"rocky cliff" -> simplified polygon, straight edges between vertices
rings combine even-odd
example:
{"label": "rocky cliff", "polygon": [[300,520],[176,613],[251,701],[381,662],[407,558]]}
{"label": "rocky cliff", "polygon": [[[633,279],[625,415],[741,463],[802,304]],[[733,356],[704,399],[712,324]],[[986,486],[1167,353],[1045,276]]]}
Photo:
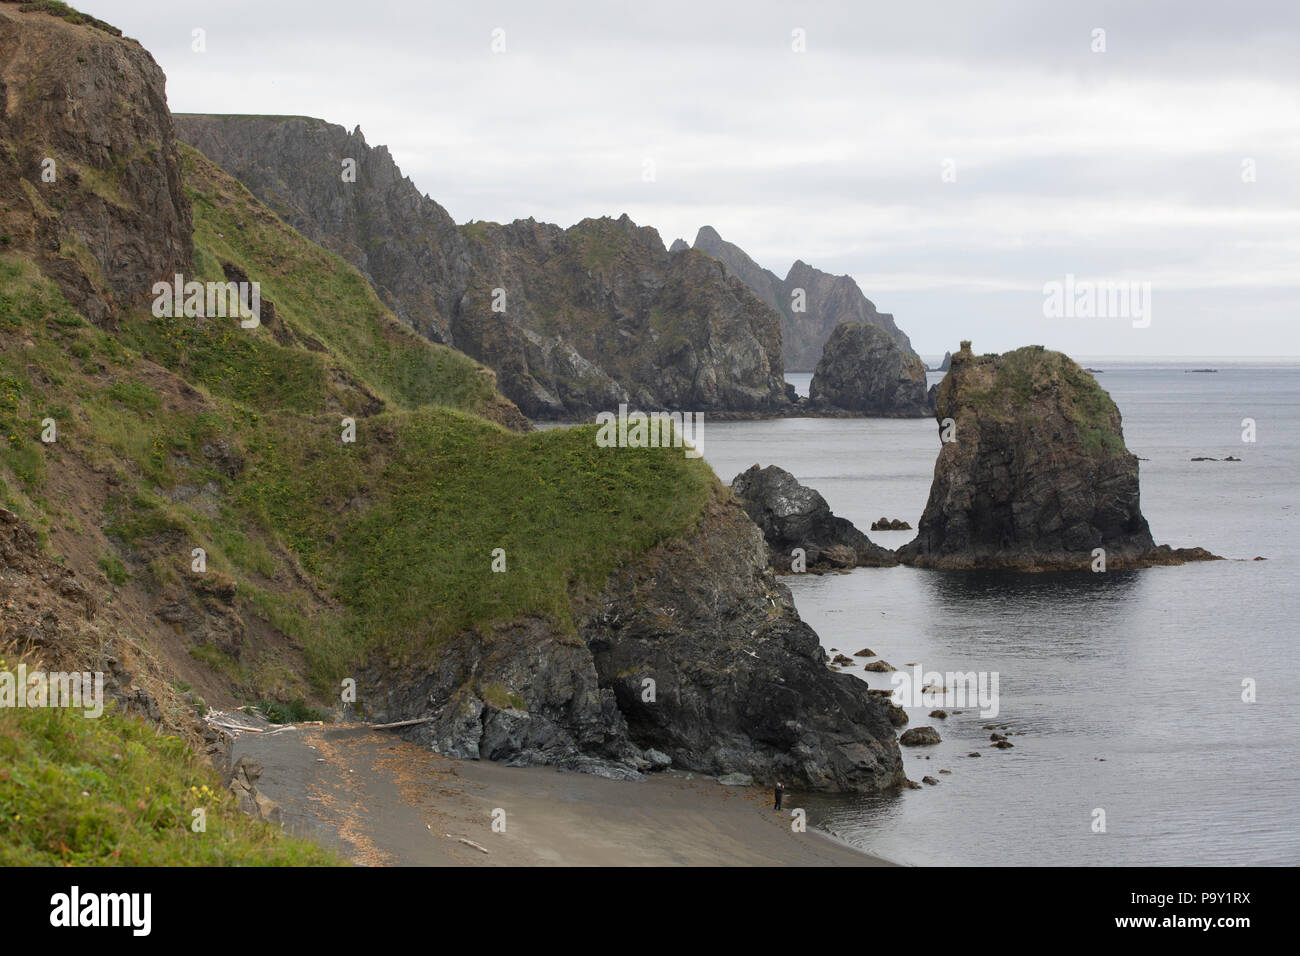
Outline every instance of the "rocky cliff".
{"label": "rocky cliff", "polygon": [[0,250],[27,254],[85,316],[98,325],[113,324],[125,309],[142,303],[154,282],[175,272],[188,272],[192,257],[190,205],[182,193],[179,153],[165,96],[165,76],[148,52],[113,28],[70,11],[65,17],[6,3],[0,6],[0,139],[6,146],[0,156]]}
{"label": "rocky cliff", "polygon": [[[772,413],[788,407],[780,348],[780,319],[701,253],[670,254],[655,231],[627,219],[588,219],[568,229],[528,219],[504,225],[476,222],[457,228],[442,208],[403,177],[385,148],[367,146],[361,133],[306,117],[178,116],[179,135],[230,172],[299,231],[343,256],[364,272],[394,312],[435,341],[451,344],[496,370],[500,390],[531,417],[583,419],[624,402],[638,408],[731,413]],[[343,181],[344,160],[355,160],[355,182]]]}
{"label": "rocky cliff", "polygon": [[577,641],[536,620],[514,622],[489,638],[462,633],[440,657],[437,668],[416,680],[384,681],[391,688],[379,712],[385,720],[413,719],[432,713],[437,718],[408,735],[451,755],[558,766],[623,777],[666,766],[712,774],[744,773],[763,783],[780,779],[810,788],[845,791],[874,791],[903,783],[904,774],[885,699],[870,695],[861,680],[830,671],[816,634],[798,618],[789,591],[772,577],[762,535],[734,501],[719,489],[692,535],[660,546],[613,574],[598,595],[584,604]]}
{"label": "rocky cliff", "polygon": [[847,322],[837,327],[827,341],[810,383],[809,402],[814,407],[839,408],[871,416],[894,417],[915,417],[927,415],[933,406],[927,392],[925,367],[921,360],[911,352],[905,352],[877,326],[859,322]]}
{"label": "rocky cliff", "polygon": [[1124,445],[1120,413],[1107,393],[1083,369],[1065,355],[1033,345],[1000,355],[975,356],[964,341],[937,393],[935,415],[946,438],[939,452],[929,497],[914,540],[897,552],[904,563],[937,568],[985,568],[1029,571],[1098,568],[1095,548],[1103,551],[1106,570],[1213,557],[1200,549],[1176,550],[1156,546],[1139,505],[1138,460]]}
{"label": "rocky cliff", "polygon": [[[766,304],[782,316],[782,356],[786,371],[811,371],[820,359],[824,345],[836,327],[844,322],[863,322],[877,326],[906,354],[914,354],[909,339],[896,325],[892,315],[878,312],[850,276],[835,276],[796,260],[784,280],[758,265],[739,247],[724,240],[712,226],[703,226],[698,233],[693,247],[718,259]],[[802,310],[796,306],[795,294],[802,294]]]}
{"label": "rocky cliff", "polygon": [[[112,672],[111,693],[172,731],[192,734],[201,696],[219,707],[258,702],[334,707],[342,678],[373,673],[358,706],[433,717],[426,739],[452,752],[629,774],[668,762],[713,773],[733,770],[836,789],[876,789],[902,779],[896,743],[861,683],[827,670],[817,641],[768,571],[761,535],[703,464],[674,449],[601,448],[594,427],[519,433],[491,373],[459,351],[429,342],[393,317],[357,269],[298,234],[221,169],[172,139],[160,72],[138,45],[82,21],[0,5],[6,109],[0,151],[13,166],[0,278],[0,635],[24,652]],[[690,249],[670,256],[654,234],[625,220],[592,220],[566,231],[532,224],[467,229],[468,292],[480,261],[550,302],[548,282],[575,282],[592,294],[579,316],[656,346],[672,371],[654,370],[654,387],[726,403],[754,355],[736,345],[753,322],[751,352],[777,351],[778,319],[712,259]],[[145,296],[173,268],[206,283],[245,278],[262,288],[261,322],[245,328],[230,315],[153,315]],[[60,142],[76,175],[45,181],[24,154]],[[97,96],[95,113],[60,106],[70,96]],[[58,426],[57,440],[41,438],[46,416]],[[698,360],[688,384],[672,378]]]}

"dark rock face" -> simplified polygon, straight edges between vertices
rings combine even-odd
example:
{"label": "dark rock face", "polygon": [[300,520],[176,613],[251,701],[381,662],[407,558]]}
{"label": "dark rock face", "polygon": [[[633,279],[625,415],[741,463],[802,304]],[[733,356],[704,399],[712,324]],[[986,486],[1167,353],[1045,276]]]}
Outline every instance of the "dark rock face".
{"label": "dark rock face", "polygon": [[[879,312],[850,277],[831,275],[799,261],[794,263],[784,280],[758,265],[739,247],[726,241],[710,226],[703,226],[698,233],[693,247],[719,260],[762,301],[782,316],[782,357],[786,371],[809,371],[814,369],[822,354],[824,345],[836,327],[846,321],[866,322],[882,329],[905,354],[914,354],[908,337],[896,326],[892,315]],[[804,310],[796,312],[794,298],[795,290],[802,290]]]}
{"label": "dark rock face", "polygon": [[872,416],[891,417],[922,417],[930,411],[924,364],[913,354],[903,352],[885,333],[874,325],[852,322],[839,325],[827,341],[810,386],[809,399],[813,405],[840,408]]}
{"label": "dark rock face", "polygon": [[[669,254],[655,230],[638,226],[626,216],[616,219],[587,219],[568,229],[529,220],[508,224],[476,223],[464,228],[470,239],[471,279],[458,304],[452,329],[456,347],[497,369],[500,388],[532,417],[587,417],[626,402],[633,408],[721,412],[770,413],[789,407],[780,359],[780,319],[715,261],[696,251]],[[505,314],[492,310],[497,289],[505,294]]]}
{"label": "dark rock face", "polygon": [[137,42],[40,12],[6,4],[0,7],[0,97],[8,101],[0,119],[0,140],[14,147],[0,152],[0,231],[15,250],[32,254],[44,274],[56,281],[71,304],[99,326],[111,325],[120,310],[147,304],[153,284],[190,271],[193,253],[191,208],[181,186],[181,162],[166,104],[165,77],[153,59]]}
{"label": "dark rock face", "polygon": [[848,520],[833,515],[825,500],[817,491],[802,485],[788,472],[776,466],[761,468],[756,464],[732,480],[732,490],[750,518],[761,530],[769,548],[771,565],[780,570],[791,570],[793,548],[804,548],[809,570],[825,564],[834,567],[872,566],[889,566],[898,563],[892,552],[873,543]]}
{"label": "dark rock face", "polygon": [[[306,117],[223,116],[175,114],[177,136],[217,163],[297,231],[350,262],[361,271],[395,315],[435,342],[450,344],[449,318],[468,273],[468,251],[455,223],[441,206],[421,195],[395,164],[386,146],[369,147],[359,128],[349,133],[341,126]],[[344,181],[344,160],[355,160],[355,181]]]}
{"label": "dark rock face", "polygon": [[951,364],[951,359],[952,357],[950,352],[945,352],[944,356],[936,371],[945,372],[949,371]]}
{"label": "dark rock face", "polygon": [[1156,547],[1139,505],[1138,460],[1124,446],[1120,413],[1107,393],[1069,357],[1035,345],[1000,355],[975,356],[964,342],[938,392],[935,416],[940,423],[952,419],[952,438],[939,451],[930,494],[916,538],[898,552],[904,563],[937,568],[989,568],[1027,571],[1092,567],[1094,548],[1104,548],[1106,569],[1175,563],[1211,555],[1198,549],[1178,551]]}
{"label": "dark rock face", "polygon": [[[360,132],[309,118],[177,116],[178,134],[234,176],[296,229],[356,265],[398,316],[431,339],[460,349],[495,370],[499,389],[532,418],[584,419],[625,402],[635,409],[767,414],[790,407],[783,377],[780,318],[705,255],[685,249],[670,253],[652,228],[638,227],[627,217],[586,220],[568,229],[527,219],[505,225],[477,222],[457,227],[445,210],[403,177],[385,147],[368,147]],[[342,181],[342,162],[356,160],[356,182]]]}
{"label": "dark rock face", "polygon": [[797,617],[789,592],[771,575],[761,534],[735,503],[718,496],[691,537],[662,545],[613,575],[580,616],[576,638],[541,620],[519,622],[487,639],[466,636],[439,651],[437,667],[413,680],[409,672],[366,675],[365,686],[387,687],[377,715],[383,721],[435,716],[435,721],[410,729],[408,736],[450,755],[553,765],[626,778],[665,765],[714,775],[745,774],[762,783],[781,779],[819,790],[872,791],[900,784],[904,776],[886,699],[871,698],[863,681],[830,671],[815,633]]}

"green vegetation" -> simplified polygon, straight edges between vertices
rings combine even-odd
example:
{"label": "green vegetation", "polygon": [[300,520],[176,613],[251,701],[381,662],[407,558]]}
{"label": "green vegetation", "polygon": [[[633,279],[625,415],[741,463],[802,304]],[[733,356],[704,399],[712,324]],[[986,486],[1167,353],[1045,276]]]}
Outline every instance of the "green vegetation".
{"label": "green vegetation", "polygon": [[325,721],[329,716],[321,711],[310,707],[300,698],[286,703],[264,700],[258,702],[257,709],[270,723],[285,724],[312,721]]}
{"label": "green vegetation", "polygon": [[998,356],[984,356],[995,361],[995,372],[986,388],[971,388],[967,393],[968,400],[979,414],[995,416],[1009,412],[1023,416],[1036,396],[1053,390],[1059,397],[1061,410],[1076,427],[1081,449],[1090,455],[1127,453],[1123,441],[1116,433],[1119,422],[1118,412],[1111,398],[1092,376],[1066,355],[1037,345],[1024,347]]}
{"label": "green vegetation", "polygon": [[[622,559],[688,530],[698,517],[716,481],[707,466],[672,449],[598,448],[593,426],[514,435],[482,421],[449,411],[424,410],[370,419],[359,428],[356,445],[343,445],[331,423],[281,433],[268,430],[253,451],[260,464],[235,489],[241,500],[298,553],[305,567],[327,582],[349,612],[347,652],[313,641],[307,651],[331,681],[375,649],[397,656],[428,650],[454,632],[526,615],[541,615],[574,632],[569,601],[574,589],[598,587]],[[506,573],[491,572],[494,549],[505,550]]]}
{"label": "green vegetation", "polygon": [[103,21],[76,10],[60,0],[31,0],[20,4],[19,10],[25,12],[42,12],[65,19],[69,22],[75,24],[85,24],[115,36],[122,36],[121,30]]}
{"label": "green vegetation", "polygon": [[[100,718],[88,719],[80,712],[59,708],[0,708],[0,866],[58,865],[188,866],[193,865],[338,865],[341,861],[333,854],[240,812],[232,795],[222,790],[216,775],[180,738],[165,735],[142,721],[106,710]],[[206,810],[206,832],[192,832],[193,809]]]}

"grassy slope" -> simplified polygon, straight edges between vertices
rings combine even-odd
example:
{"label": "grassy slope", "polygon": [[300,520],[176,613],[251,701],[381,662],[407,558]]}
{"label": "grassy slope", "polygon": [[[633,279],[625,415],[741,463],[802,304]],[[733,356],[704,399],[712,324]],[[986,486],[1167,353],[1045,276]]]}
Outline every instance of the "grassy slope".
{"label": "grassy slope", "polygon": [[[108,712],[94,721],[63,709],[4,709],[0,711],[0,866],[61,865],[330,865],[340,862],[336,856],[308,842],[286,837],[282,830],[241,813],[230,793],[222,790],[216,773],[177,737],[166,735],[142,721]],[[192,829],[196,807],[206,812],[205,829],[197,833]]]}
{"label": "grassy slope", "polygon": [[[126,317],[116,334],[91,327],[21,255],[0,255],[0,496],[51,541],[53,531],[102,543],[99,584],[112,602],[115,584],[149,597],[185,582],[191,547],[207,548],[210,579],[233,581],[245,619],[259,619],[305,653],[310,673],[285,673],[285,659],[262,660],[251,649],[237,661],[206,645],[189,650],[249,699],[300,695],[310,682],[323,691],[373,653],[414,661],[431,658],[448,634],[524,615],[543,615],[571,632],[570,596],[599,584],[620,561],[693,526],[717,482],[708,467],[673,450],[600,449],[592,427],[517,435],[475,415],[498,400],[476,362],[411,334],[389,315],[356,271],[284,226],[234,182],[194,153],[186,154],[186,177],[194,207],[197,278],[220,279],[222,261],[242,267],[276,306],[283,346],[268,327],[242,331],[235,320],[156,319],[147,313]],[[119,716],[93,722],[41,711],[0,713],[0,862],[306,862],[310,852],[232,812],[207,830],[220,841],[192,841],[181,826],[190,786],[216,785],[182,746],[158,742],[153,730]],[[75,464],[112,476],[99,528],[77,527],[58,479]],[[244,464],[233,478],[206,454],[215,444],[228,447]],[[149,617],[129,639],[181,641]],[[340,417],[357,419],[356,444],[340,442]],[[58,422],[58,444],[40,443],[41,420]],[[495,548],[506,549],[507,572],[489,571]],[[207,506],[180,491],[214,487]],[[385,403],[381,414],[366,415],[377,395]]]}

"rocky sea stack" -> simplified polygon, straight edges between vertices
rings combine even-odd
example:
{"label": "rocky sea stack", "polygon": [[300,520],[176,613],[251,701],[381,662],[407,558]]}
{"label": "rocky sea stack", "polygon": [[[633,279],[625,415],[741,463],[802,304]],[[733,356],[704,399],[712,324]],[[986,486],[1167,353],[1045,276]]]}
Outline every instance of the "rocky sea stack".
{"label": "rocky sea stack", "polygon": [[903,351],[889,335],[875,325],[859,322],[845,322],[836,327],[827,342],[814,372],[809,392],[809,401],[814,407],[843,409],[871,416],[888,417],[921,417],[929,413],[931,407],[926,387],[926,371],[923,362],[912,353]]}
{"label": "rocky sea stack", "polygon": [[768,545],[772,567],[786,571],[791,570],[793,549],[804,548],[807,569],[893,566],[898,563],[892,552],[873,543],[847,519],[835,516],[820,493],[799,483],[792,474],[776,466],[761,468],[756,464],[733,479],[732,490],[753,522],[761,529]]}
{"label": "rocky sea stack", "polygon": [[935,415],[946,438],[939,453],[930,492],[917,537],[897,552],[904,563],[942,569],[1066,570],[1094,568],[1101,548],[1107,570],[1214,558],[1206,550],[1157,547],[1139,507],[1138,459],[1124,445],[1120,414],[1110,396],[1078,364],[1063,354],[1032,345],[1000,355],[975,356],[964,341],[937,393]]}

